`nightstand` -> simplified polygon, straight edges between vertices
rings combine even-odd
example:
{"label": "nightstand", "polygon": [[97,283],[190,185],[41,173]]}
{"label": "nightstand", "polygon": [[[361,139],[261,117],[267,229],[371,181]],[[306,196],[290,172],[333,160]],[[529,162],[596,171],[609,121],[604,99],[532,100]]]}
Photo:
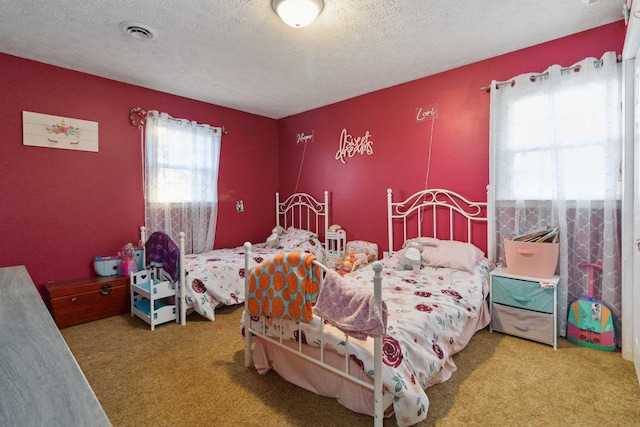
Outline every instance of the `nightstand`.
{"label": "nightstand", "polygon": [[520,276],[507,273],[506,268],[497,268],[490,272],[490,309],[491,313],[490,332],[497,331],[550,345],[557,349],[557,285],[560,277],[556,276],[548,279]]}
{"label": "nightstand", "polygon": [[345,254],[346,240],[346,233],[343,229],[339,229],[335,231],[327,231],[325,236],[327,248],[327,259],[333,261],[337,260]]}

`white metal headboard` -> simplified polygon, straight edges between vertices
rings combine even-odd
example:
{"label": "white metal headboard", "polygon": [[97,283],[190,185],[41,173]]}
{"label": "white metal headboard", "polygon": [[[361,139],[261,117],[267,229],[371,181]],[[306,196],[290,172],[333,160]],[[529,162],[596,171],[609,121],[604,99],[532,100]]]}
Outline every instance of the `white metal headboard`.
{"label": "white metal headboard", "polygon": [[[400,245],[409,238],[418,237],[431,237],[450,240],[465,240],[469,242],[473,242],[474,223],[487,222],[487,202],[472,202],[457,193],[442,189],[430,189],[417,192],[400,202],[393,202],[392,189],[387,189],[388,211],[388,224],[389,252],[394,253],[394,228],[401,224],[402,230],[402,240]],[[415,233],[409,233],[407,225],[415,223],[416,229]],[[438,231],[446,230],[446,236],[439,236]],[[461,233],[457,230],[464,225],[465,229]],[[447,226],[442,226],[443,222]]]}
{"label": "white metal headboard", "polygon": [[289,196],[285,201],[281,202],[279,193],[276,193],[276,225],[284,227],[285,229],[292,226],[301,229],[307,230],[316,233],[321,241],[325,241],[326,232],[329,226],[329,192],[324,190],[324,202],[319,201],[309,194],[303,193],[295,193]]}

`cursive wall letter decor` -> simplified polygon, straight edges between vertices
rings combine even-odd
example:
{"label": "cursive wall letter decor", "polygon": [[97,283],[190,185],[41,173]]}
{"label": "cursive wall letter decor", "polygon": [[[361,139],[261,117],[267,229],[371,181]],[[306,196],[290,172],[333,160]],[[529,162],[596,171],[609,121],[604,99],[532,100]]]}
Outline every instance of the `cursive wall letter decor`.
{"label": "cursive wall letter decor", "polygon": [[296,138],[296,144],[311,142],[313,142],[314,138],[314,132],[313,130],[309,132],[304,133],[306,132],[297,133]]}
{"label": "cursive wall letter decor", "polygon": [[353,137],[352,135],[348,134],[346,129],[343,129],[340,137],[339,148],[335,156],[335,160],[340,160],[343,164],[346,163],[346,157],[353,157],[357,154],[364,155],[364,154],[371,155],[373,154],[373,141],[369,139],[371,135],[367,130],[364,135],[360,137]]}
{"label": "cursive wall letter decor", "polygon": [[416,122],[422,122],[436,119],[438,116],[438,103],[429,105],[416,108]]}

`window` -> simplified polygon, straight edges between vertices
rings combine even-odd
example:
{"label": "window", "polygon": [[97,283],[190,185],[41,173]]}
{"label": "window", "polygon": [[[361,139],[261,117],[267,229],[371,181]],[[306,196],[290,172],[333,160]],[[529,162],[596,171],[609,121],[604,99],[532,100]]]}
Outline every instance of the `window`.
{"label": "window", "polygon": [[151,180],[155,180],[156,190],[152,195],[150,202],[154,203],[199,202],[215,202],[217,195],[211,190],[217,177],[217,165],[212,152],[215,148],[210,138],[194,137],[190,129],[180,127],[160,129],[161,137],[158,138],[158,147],[150,147],[157,150],[157,169],[155,177],[150,177]]}
{"label": "window", "polygon": [[[606,97],[606,84],[601,81],[580,86],[567,88],[556,94],[553,105],[546,94],[527,94],[515,100],[507,111],[510,128],[504,146],[504,167],[511,178],[499,187],[500,193],[495,195],[501,200],[551,200],[553,192],[559,187],[563,188],[566,200],[583,200],[604,199],[607,191],[607,180],[612,173],[608,145],[612,144],[612,140],[618,140],[620,134],[617,126],[611,126],[603,101]],[[620,189],[616,188],[616,194],[620,198]]]}
{"label": "window", "polygon": [[145,222],[149,232],[163,231],[177,241],[180,232],[184,232],[186,237],[185,245],[187,253],[199,253],[213,248],[218,202],[217,185],[221,139],[221,129],[182,119],[171,118],[168,114],[149,110],[145,128]]}

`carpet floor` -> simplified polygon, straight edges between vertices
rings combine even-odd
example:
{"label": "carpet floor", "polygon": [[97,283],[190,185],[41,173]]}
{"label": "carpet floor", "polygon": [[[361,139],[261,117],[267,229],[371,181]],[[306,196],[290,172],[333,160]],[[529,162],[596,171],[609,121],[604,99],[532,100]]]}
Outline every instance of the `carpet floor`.
{"label": "carpet floor", "polygon": [[[372,418],[346,410],[333,399],[321,397],[286,382],[273,372],[264,375],[244,366],[243,340],[239,329],[242,306],[218,308],[215,323],[194,314],[190,315],[186,326],[170,323],[159,325],[152,333],[144,322],[126,314],[64,329],[62,334],[114,426],[371,426]],[[430,402],[428,418],[417,426],[581,426],[640,426],[640,387],[633,363],[622,359],[620,352],[603,352],[575,345],[560,337],[557,351],[551,347],[484,329],[476,334],[466,348],[453,357],[458,369],[448,381],[431,387],[427,392]],[[392,416],[384,422],[385,427],[397,425]]]}

